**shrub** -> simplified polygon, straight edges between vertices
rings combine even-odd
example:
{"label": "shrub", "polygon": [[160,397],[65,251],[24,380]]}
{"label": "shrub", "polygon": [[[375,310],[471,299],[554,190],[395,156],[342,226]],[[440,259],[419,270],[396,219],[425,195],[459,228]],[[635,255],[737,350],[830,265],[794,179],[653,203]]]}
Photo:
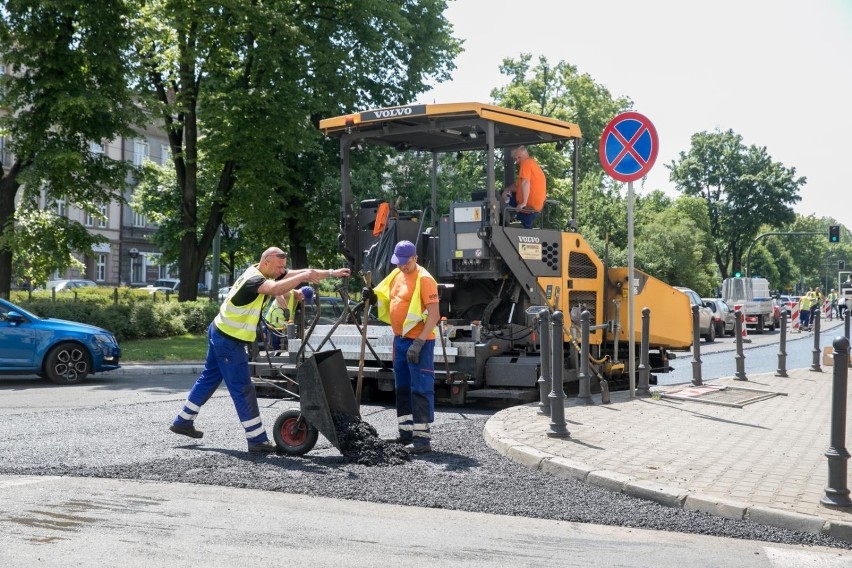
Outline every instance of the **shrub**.
{"label": "shrub", "polygon": [[118,340],[167,337],[189,333],[203,333],[218,311],[219,305],[206,299],[197,300],[192,302],[156,301],[147,292],[123,288],[115,289],[81,289],[76,297],[72,294],[56,294],[56,302],[49,291],[35,291],[30,300],[27,292],[13,294],[12,301],[26,310],[40,316],[79,322],[97,326],[112,332]]}

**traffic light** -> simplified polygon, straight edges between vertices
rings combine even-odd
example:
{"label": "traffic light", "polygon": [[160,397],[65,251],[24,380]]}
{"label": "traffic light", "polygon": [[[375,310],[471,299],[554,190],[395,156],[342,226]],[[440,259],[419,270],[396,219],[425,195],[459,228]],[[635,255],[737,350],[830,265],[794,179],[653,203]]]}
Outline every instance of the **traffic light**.
{"label": "traffic light", "polygon": [[840,243],[840,225],[833,225],[829,227],[829,243]]}

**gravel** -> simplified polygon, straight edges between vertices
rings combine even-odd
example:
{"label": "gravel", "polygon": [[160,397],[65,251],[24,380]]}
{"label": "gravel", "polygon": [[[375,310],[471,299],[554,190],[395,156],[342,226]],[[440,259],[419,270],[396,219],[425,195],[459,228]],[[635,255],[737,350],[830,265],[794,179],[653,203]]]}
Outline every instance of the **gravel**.
{"label": "gravel", "polygon": [[[321,436],[315,449],[302,457],[248,453],[229,397],[213,397],[202,409],[196,426],[206,432],[202,440],[192,440],[167,431],[179,402],[151,402],[110,407],[49,411],[0,417],[0,473],[23,475],[62,475],[188,483],[245,488],[384,503],[682,532],[791,544],[816,545],[852,549],[852,544],[820,535],[797,532],[668,507],[531,470],[504,457],[486,445],[482,437],[483,426],[493,411],[472,409],[438,409],[432,431],[432,452],[407,459],[387,459],[381,468],[358,463],[358,458],[344,456]],[[363,406],[362,418],[386,438],[396,436],[396,417],[393,407]],[[289,402],[262,403],[262,417],[268,430]],[[375,455],[368,462],[382,461],[382,456]]]}

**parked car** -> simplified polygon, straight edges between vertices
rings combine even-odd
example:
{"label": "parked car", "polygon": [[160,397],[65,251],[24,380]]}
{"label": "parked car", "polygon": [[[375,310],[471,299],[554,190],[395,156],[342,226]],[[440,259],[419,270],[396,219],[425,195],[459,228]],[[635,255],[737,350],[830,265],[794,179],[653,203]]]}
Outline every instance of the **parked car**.
{"label": "parked car", "polygon": [[704,338],[706,342],[710,343],[715,341],[716,335],[716,327],[713,320],[713,313],[703,302],[700,296],[693,290],[689,288],[675,286],[674,288],[680,291],[686,295],[690,302],[690,306],[698,306],[699,331],[699,335]]}
{"label": "parked car", "polygon": [[155,282],[144,287],[145,290],[152,294],[156,292],[167,293],[165,292],[173,293],[177,293],[179,288],[180,280],[178,279],[166,278],[156,280]]}
{"label": "parked car", "polygon": [[97,287],[97,285],[94,281],[82,279],[59,279],[55,280],[47,281],[46,288],[47,290],[51,290],[55,289],[57,292],[64,291],[68,291],[76,288],[91,287]]}
{"label": "parked car", "polygon": [[224,301],[231,288],[230,286],[226,286],[218,288],[218,294],[217,292],[219,302],[220,301]]}
{"label": "parked car", "polygon": [[735,331],[735,317],[733,309],[721,298],[702,298],[703,302],[713,313],[713,320],[716,328],[715,333],[717,337],[724,337],[725,334],[734,335]]}
{"label": "parked car", "polygon": [[107,330],[86,324],[50,318],[42,318],[0,298],[0,374],[36,374],[58,384],[73,384],[81,382],[90,374],[119,368],[120,348],[113,334]]}
{"label": "parked car", "polygon": [[[157,279],[155,282],[144,287],[144,289],[150,292],[150,293],[159,292],[163,293],[168,292],[171,294],[177,294],[179,290],[180,280],[172,278]],[[206,294],[208,288],[203,284],[198,282],[198,292],[201,294]]]}

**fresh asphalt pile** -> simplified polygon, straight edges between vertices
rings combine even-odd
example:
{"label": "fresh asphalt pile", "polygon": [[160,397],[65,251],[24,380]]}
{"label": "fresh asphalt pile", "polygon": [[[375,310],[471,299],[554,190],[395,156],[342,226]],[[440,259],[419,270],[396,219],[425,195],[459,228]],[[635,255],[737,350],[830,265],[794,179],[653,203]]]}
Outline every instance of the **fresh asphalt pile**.
{"label": "fresh asphalt pile", "polygon": [[[348,460],[322,436],[314,450],[302,457],[248,453],[229,397],[213,397],[201,410],[196,426],[205,431],[204,439],[196,440],[176,435],[167,430],[178,404],[174,401],[127,404],[120,406],[30,412],[0,417],[0,473],[24,475],[63,475],[216,485],[423,507],[429,507],[720,536],[779,543],[817,545],[852,549],[852,544],[819,535],[803,533],[672,508],[531,470],[495,452],[483,442],[482,429],[492,411],[469,409],[438,409],[433,429],[432,452],[390,467],[372,467]],[[397,433],[394,407],[362,406],[362,417],[387,438]],[[261,408],[264,422],[268,429],[283,408],[278,402]]]}
{"label": "fresh asphalt pile", "polygon": [[381,439],[373,426],[359,417],[344,413],[332,412],[331,414],[340,448],[341,454],[350,461],[367,466],[378,466],[401,465],[411,459],[409,452],[399,444],[391,443]]}

